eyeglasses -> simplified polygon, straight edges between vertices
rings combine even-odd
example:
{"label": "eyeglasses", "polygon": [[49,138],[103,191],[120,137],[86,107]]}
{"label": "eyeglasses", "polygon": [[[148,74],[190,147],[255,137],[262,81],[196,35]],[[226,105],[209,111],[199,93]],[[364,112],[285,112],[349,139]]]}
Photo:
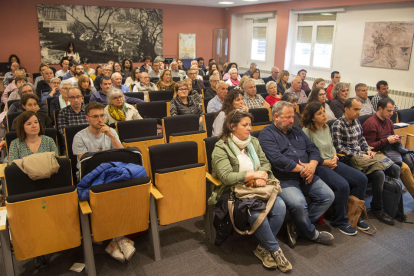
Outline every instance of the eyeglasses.
{"label": "eyeglasses", "polygon": [[106,116],[103,114],[99,114],[101,115],[91,115],[93,116],[86,115],[89,117],[94,119],[103,118]]}
{"label": "eyeglasses", "polygon": [[187,91],[189,89],[187,88],[181,88],[177,90],[181,91]]}
{"label": "eyeglasses", "polygon": [[187,73],[187,75],[196,75],[196,73]]}
{"label": "eyeglasses", "polygon": [[59,82],[51,82],[51,84],[56,84],[57,85],[61,83]]}
{"label": "eyeglasses", "polygon": [[326,93],[320,93],[317,95],[322,96],[326,96]]}
{"label": "eyeglasses", "polygon": [[78,96],[80,95],[76,96],[73,96],[69,97],[69,99],[73,100],[77,99],[76,100],[82,99],[84,97],[82,96]]}
{"label": "eyeglasses", "polygon": [[33,91],[31,88],[30,90],[25,90],[21,92],[23,93],[33,92]]}

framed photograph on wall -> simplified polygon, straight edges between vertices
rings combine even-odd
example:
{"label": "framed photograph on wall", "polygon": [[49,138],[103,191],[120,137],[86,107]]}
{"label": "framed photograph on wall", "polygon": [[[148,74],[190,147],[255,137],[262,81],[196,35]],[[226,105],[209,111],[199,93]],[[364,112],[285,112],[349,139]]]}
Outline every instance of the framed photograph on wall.
{"label": "framed photograph on wall", "polygon": [[196,34],[188,33],[179,33],[179,48],[178,46],[179,54],[179,59],[195,59],[196,55]]}

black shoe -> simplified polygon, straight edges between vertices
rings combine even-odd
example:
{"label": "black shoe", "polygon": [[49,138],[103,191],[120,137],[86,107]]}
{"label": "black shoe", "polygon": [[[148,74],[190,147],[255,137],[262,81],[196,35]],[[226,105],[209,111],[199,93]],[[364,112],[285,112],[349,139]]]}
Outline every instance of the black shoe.
{"label": "black shoe", "polygon": [[35,269],[39,269],[45,267],[48,263],[44,256],[38,256],[40,257],[35,257]]}
{"label": "black shoe", "polygon": [[380,210],[378,211],[372,211],[373,215],[377,217],[379,221],[380,221],[386,224],[391,225],[393,226],[395,223],[393,218],[388,215],[388,214],[383,211],[385,210]]}
{"label": "black shoe", "polygon": [[288,242],[289,246],[293,248],[294,247],[299,236],[298,232],[294,224],[295,223],[289,222],[287,224]]}

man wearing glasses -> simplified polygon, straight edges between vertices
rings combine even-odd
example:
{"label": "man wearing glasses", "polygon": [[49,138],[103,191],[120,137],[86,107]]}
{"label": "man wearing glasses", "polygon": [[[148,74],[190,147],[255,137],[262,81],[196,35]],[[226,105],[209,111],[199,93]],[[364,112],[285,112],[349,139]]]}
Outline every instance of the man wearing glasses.
{"label": "man wearing glasses", "polygon": [[209,77],[209,79],[210,87],[207,88],[204,94],[205,96],[205,98],[213,98],[217,95],[216,86],[220,79],[218,75],[213,75]]}
{"label": "man wearing glasses", "polygon": [[102,68],[103,74],[95,78],[94,83],[93,83],[96,90],[99,91],[100,89],[100,87],[101,79],[105,76],[110,78],[112,74],[112,65],[108,64],[105,64]]}
{"label": "man wearing glasses", "polygon": [[58,130],[64,140],[64,131],[65,127],[76,125],[87,124],[88,122],[85,116],[85,107],[82,101],[83,100],[83,96],[81,92],[78,88],[70,88],[67,93],[68,93],[68,98],[70,103],[71,104],[60,110],[57,120],[58,122]]}
{"label": "man wearing glasses", "polygon": [[140,82],[134,86],[132,93],[133,92],[143,92],[144,94],[144,101],[148,101],[148,91],[158,91],[158,89],[155,84],[150,82],[150,78],[148,74],[149,73],[144,72],[140,74],[140,79],[139,77]]}
{"label": "man wearing glasses", "polygon": [[197,78],[198,70],[194,69],[189,69],[187,72],[187,74],[188,78],[192,80],[192,88],[195,89],[202,90],[200,89],[205,89],[205,87],[202,80],[198,80]]}
{"label": "man wearing glasses", "polygon": [[[110,77],[104,76],[105,77],[101,78],[101,82],[100,87],[101,85],[101,90],[94,93],[92,95],[90,98],[89,102],[94,102],[92,101],[98,102],[104,105],[105,107],[108,103],[107,102],[107,95],[109,91],[113,86],[113,85],[112,81]],[[145,102],[138,98],[130,97],[125,96],[125,101],[130,104],[137,104],[143,102]]]}
{"label": "man wearing glasses", "polygon": [[280,71],[278,67],[272,67],[271,72],[271,76],[270,76],[267,78],[262,79],[264,80],[265,84],[267,84],[267,82],[272,81],[277,82]]}

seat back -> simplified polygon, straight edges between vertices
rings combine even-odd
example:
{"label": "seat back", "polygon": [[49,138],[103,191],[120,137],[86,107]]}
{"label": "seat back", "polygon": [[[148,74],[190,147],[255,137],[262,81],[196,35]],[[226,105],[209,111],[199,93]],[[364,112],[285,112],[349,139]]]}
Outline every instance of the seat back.
{"label": "seat back", "polygon": [[390,119],[392,119],[390,120],[394,123],[398,123],[399,122],[398,117],[398,116],[397,112],[394,112]]}
{"label": "seat back", "polygon": [[304,110],[307,104],[308,103],[300,103],[302,104],[298,104],[299,108],[299,114],[303,114],[302,113]]}
{"label": "seat back", "polygon": [[365,121],[371,117],[373,115],[361,115],[363,116],[359,116],[358,119],[359,120],[361,125],[363,125]]}
{"label": "seat back", "polygon": [[148,93],[148,97],[150,102],[157,101],[171,101],[173,97],[174,93],[174,91],[170,90],[163,90],[161,91],[149,91]]}
{"label": "seat back", "polygon": [[210,97],[208,98],[204,98],[203,101],[204,109],[205,107],[204,113],[208,112],[207,111],[208,104],[209,102],[212,98]]}
{"label": "seat back", "polygon": [[215,145],[218,140],[218,137],[214,137],[216,136],[212,137],[209,137],[204,139],[203,143],[204,145],[205,155],[206,159],[205,160],[206,168],[207,172],[211,173],[212,171],[212,167],[211,163],[212,159],[212,153],[214,149]]}
{"label": "seat back", "polygon": [[190,132],[199,131],[199,116],[194,114],[189,114],[187,115],[183,115],[167,117],[163,118],[163,121],[164,135],[166,143],[170,142],[169,141],[169,137],[173,134]]}
{"label": "seat back", "polygon": [[[206,196],[205,167],[204,163],[198,163],[197,151],[198,151],[196,142],[182,142],[153,146],[149,148],[149,152],[152,176],[154,184],[164,197],[157,201],[157,208],[159,221],[160,225],[165,225],[203,215],[206,209],[205,200]],[[165,158],[167,155],[175,158]]]}
{"label": "seat back", "polygon": [[24,112],[12,112],[14,113],[10,113],[6,114],[7,130],[8,132],[11,131],[12,124],[15,118],[16,118],[21,114]]}
{"label": "seat back", "polygon": [[58,97],[48,97],[50,98],[46,98],[46,105],[47,111],[47,115],[50,116],[50,105],[52,100]]}
{"label": "seat back", "polygon": [[151,136],[157,136],[157,120],[149,118],[147,119],[137,120],[123,121],[117,122],[116,127],[117,132],[119,136],[121,142],[124,142],[126,140]]}
{"label": "seat back", "polygon": [[137,105],[137,109],[140,115],[144,118],[153,118],[160,119],[161,121],[162,118],[167,116],[166,111],[166,102],[164,101],[155,101],[157,102],[138,103]]}
{"label": "seat back", "polygon": [[414,109],[406,109],[402,110],[399,110],[395,112],[398,114],[398,118],[399,122],[408,123],[413,123],[414,121]]}
{"label": "seat back", "polygon": [[73,142],[73,140],[76,134],[80,131],[88,127],[88,124],[83,124],[81,125],[80,125],[65,127],[64,132],[66,155],[71,161],[73,178],[76,180],[76,176],[77,166],[78,161],[77,160],[77,156],[73,154],[72,148]]}
{"label": "seat back", "polygon": [[176,82],[180,81],[180,77],[173,77],[173,81]]}
{"label": "seat back", "polygon": [[84,98],[84,103],[85,105],[89,103],[91,95],[85,95]]}
{"label": "seat back", "polygon": [[261,94],[263,93],[267,93],[266,89],[265,84],[258,84],[260,85],[256,85],[257,93]]}
{"label": "seat back", "polygon": [[257,131],[253,131],[252,130],[251,135],[257,138],[259,137],[261,130],[255,130]]}
{"label": "seat back", "polygon": [[266,108],[256,108],[254,109],[249,109],[249,114],[250,112],[253,116],[252,129],[254,131],[263,129],[265,127],[271,123],[269,120],[269,110]]}
{"label": "seat back", "polygon": [[159,79],[158,77],[153,77],[155,78],[151,78],[150,81],[150,82],[155,83],[156,83],[160,80]]}
{"label": "seat back", "polygon": [[205,125],[207,133],[207,137],[211,137],[212,135],[212,128],[215,118],[215,114],[217,114],[213,112],[211,113],[206,113],[204,114],[205,120]]}
{"label": "seat back", "polygon": [[16,102],[17,102],[21,101],[18,99],[16,100],[11,100],[7,101],[7,108],[10,109],[11,105]]}
{"label": "seat back", "polygon": [[330,129],[332,125],[336,120],[337,119],[332,119],[334,120],[329,120],[327,123],[327,124],[329,127]]}
{"label": "seat back", "polygon": [[128,92],[123,94],[126,95],[124,96],[138,98],[142,100],[144,100],[144,93],[142,92]]}

